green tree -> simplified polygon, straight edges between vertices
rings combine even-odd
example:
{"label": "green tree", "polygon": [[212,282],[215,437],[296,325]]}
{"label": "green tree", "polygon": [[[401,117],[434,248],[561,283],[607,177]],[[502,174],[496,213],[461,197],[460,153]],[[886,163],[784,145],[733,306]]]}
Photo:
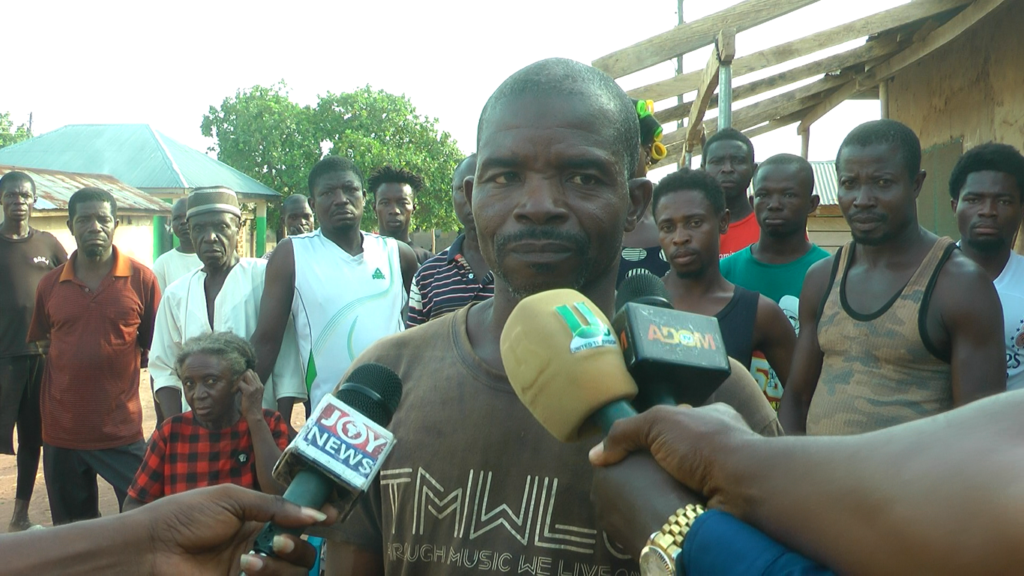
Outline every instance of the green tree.
{"label": "green tree", "polygon": [[226,97],[219,108],[211,106],[208,114],[204,115],[201,126],[202,135],[216,139],[216,145],[208,150],[217,154],[218,159],[286,196],[298,192],[304,193],[307,170],[320,158],[320,146],[311,123],[312,113],[310,107],[301,107],[289,99],[286,85],[282,82],[269,87],[255,86],[246,90],[238,90],[234,97]]}
{"label": "green tree", "polygon": [[[455,230],[459,227],[452,208],[450,190],[452,173],[463,154],[449,133],[437,131],[437,118],[425,118],[417,114],[412,102],[404,95],[398,96],[367,86],[353,92],[322,96],[316,108],[316,121],[322,137],[331,144],[332,153],[349,157],[368,175],[373,170],[386,164],[408,169],[420,175],[425,185],[416,198],[417,210],[413,217],[414,225],[421,229]],[[364,225],[375,225],[375,215],[369,210],[364,219]]]}
{"label": "green tree", "polygon": [[8,112],[0,113],[0,148],[2,148],[32,138],[32,133],[24,123],[15,127]]}
{"label": "green tree", "polygon": [[[409,169],[421,175],[426,183],[417,198],[417,209],[412,224],[419,229],[455,230],[458,226],[451,206],[450,181],[454,168],[463,155],[449,133],[437,130],[437,119],[420,117],[409,98],[366,87],[349,93],[329,93],[320,97],[316,106],[301,106],[290,100],[286,85],[282,82],[269,87],[256,86],[224,99],[220,107],[212,107],[201,123],[203,134],[216,140],[215,150],[219,159],[286,195],[306,191],[306,179],[311,166],[322,157],[324,150],[351,158],[367,176],[375,168],[388,164]],[[364,217],[364,229],[373,229],[377,224],[369,205]]]}

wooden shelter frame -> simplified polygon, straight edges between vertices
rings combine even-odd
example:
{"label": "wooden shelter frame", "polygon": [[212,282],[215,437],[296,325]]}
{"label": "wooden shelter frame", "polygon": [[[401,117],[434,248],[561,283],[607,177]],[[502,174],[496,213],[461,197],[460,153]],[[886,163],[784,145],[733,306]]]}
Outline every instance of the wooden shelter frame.
{"label": "wooden shelter frame", "polygon": [[[630,97],[658,102],[672,98],[676,105],[656,111],[655,116],[662,124],[687,119],[678,129],[666,132],[662,140],[669,154],[651,169],[676,163],[683,165],[691,155],[699,153],[702,142],[720,128],[718,120],[703,120],[708,110],[717,108],[721,99],[736,104],[819,75],[816,80],[763,100],[729,110],[730,126],[752,137],[795,124],[802,139],[802,154],[807,157],[811,125],[848,98],[879,99],[883,118],[887,110],[887,80],[956,38],[1010,0],[918,0],[747,55],[735,57],[735,34],[810,5],[818,0],[748,0],[699,20],[683,23],[670,30],[593,61],[593,65],[617,79],[713,44],[714,48],[705,69],[685,73],[628,91]],[[742,82],[744,76],[865,37],[862,45],[754,81]],[[739,85],[720,86],[719,77],[740,80]],[[729,74],[719,74],[726,67]],[[696,92],[694,99],[685,96]]]}

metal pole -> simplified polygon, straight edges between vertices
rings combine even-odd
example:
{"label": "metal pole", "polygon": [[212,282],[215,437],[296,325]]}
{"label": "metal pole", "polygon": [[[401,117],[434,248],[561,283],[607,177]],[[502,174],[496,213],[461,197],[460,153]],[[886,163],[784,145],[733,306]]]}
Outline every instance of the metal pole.
{"label": "metal pole", "polygon": [[[677,15],[678,25],[685,24],[684,11],[684,0],[677,0]],[[683,159],[683,167],[691,169],[693,156],[692,151],[685,151]],[[683,54],[677,58],[676,69],[676,75],[683,75]],[[682,118],[677,123],[676,130],[682,130],[686,129]],[[677,96],[677,104],[682,105],[684,102],[683,93]]]}
{"label": "metal pole", "polygon": [[256,204],[255,241],[255,257],[260,258],[265,254],[266,246],[267,207],[266,200],[259,200]]}
{"label": "metal pole", "polygon": [[[677,0],[677,15],[678,25],[685,24],[683,6],[684,0]],[[683,55],[681,55],[677,58],[676,67],[676,75],[683,75]],[[681,131],[684,127],[684,123],[682,119],[677,122],[676,129]],[[681,105],[685,102],[682,93],[677,98],[677,104]]]}
{"label": "metal pole", "polygon": [[719,69],[719,91],[718,114],[718,129],[719,131],[732,126],[732,81],[731,62],[722,62]]}

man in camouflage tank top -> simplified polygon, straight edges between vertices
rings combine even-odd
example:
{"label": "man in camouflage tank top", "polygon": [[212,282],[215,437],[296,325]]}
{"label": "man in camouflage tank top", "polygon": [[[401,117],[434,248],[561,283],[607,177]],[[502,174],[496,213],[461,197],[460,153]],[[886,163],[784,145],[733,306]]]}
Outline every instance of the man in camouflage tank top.
{"label": "man in camouflage tank top", "polygon": [[839,435],[869,432],[942,412],[1006,389],[1001,307],[990,279],[947,238],[939,238],[917,224],[916,201],[924,182],[919,139],[908,127],[887,119],[860,125],[845,138],[837,156],[838,200],[854,239],[833,256],[817,263],[808,270],[800,300],[800,331],[789,382],[781,404],[780,420],[788,433]]}

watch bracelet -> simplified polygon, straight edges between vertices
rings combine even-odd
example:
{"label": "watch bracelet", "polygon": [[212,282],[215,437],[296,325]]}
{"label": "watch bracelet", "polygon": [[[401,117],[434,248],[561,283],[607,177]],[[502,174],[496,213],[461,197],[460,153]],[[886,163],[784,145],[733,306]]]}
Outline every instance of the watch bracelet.
{"label": "watch bracelet", "polygon": [[670,557],[674,557],[681,552],[683,542],[693,523],[697,518],[706,511],[704,506],[697,504],[688,504],[671,515],[666,523],[656,535],[652,537],[651,543],[667,553]]}

